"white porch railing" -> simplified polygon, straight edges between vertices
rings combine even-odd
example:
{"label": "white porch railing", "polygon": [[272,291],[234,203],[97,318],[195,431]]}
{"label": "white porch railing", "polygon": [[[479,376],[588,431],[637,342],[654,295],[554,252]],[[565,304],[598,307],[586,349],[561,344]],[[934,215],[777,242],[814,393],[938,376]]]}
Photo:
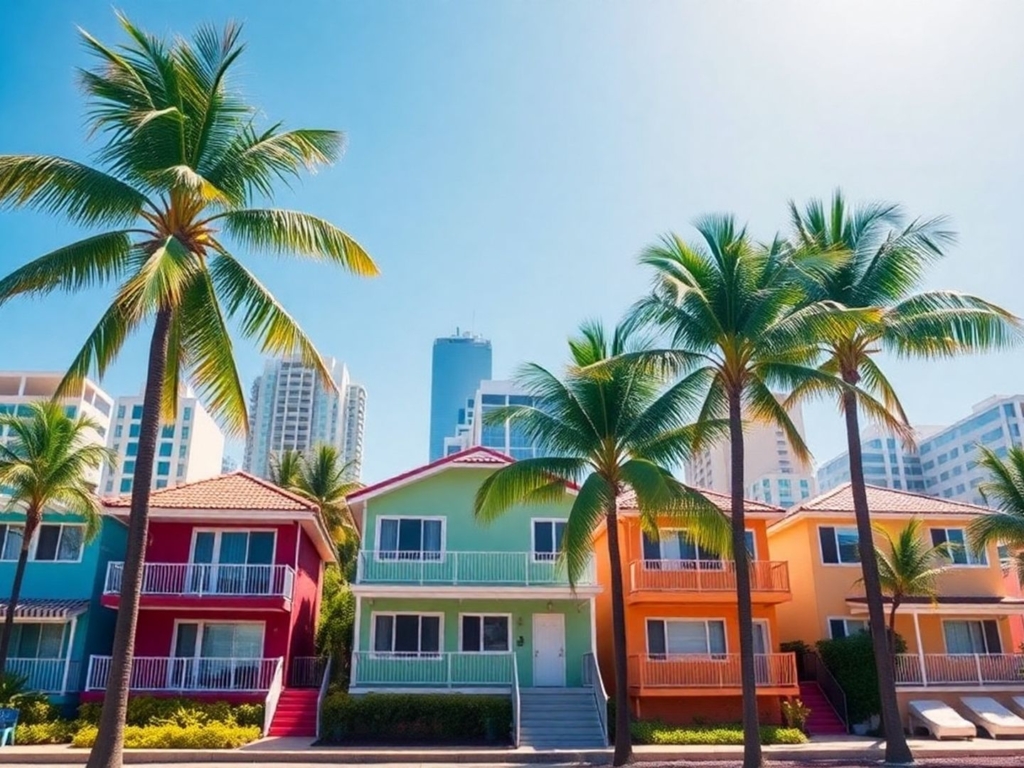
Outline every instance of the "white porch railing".
{"label": "white porch railing", "polygon": [[513,653],[385,653],[384,652],[353,652],[353,684],[359,686],[479,687],[484,686],[511,686],[514,669]]}
{"label": "white porch railing", "polygon": [[898,654],[895,658],[896,684],[901,685],[926,686],[1004,684],[1018,683],[1024,686],[1024,654]]}
{"label": "white porch railing", "polygon": [[[629,657],[628,675],[630,686],[644,688],[739,688],[741,684],[740,654],[670,654],[666,655],[635,655]],[[794,652],[793,653],[759,654],[754,657],[757,686],[765,687],[796,687],[798,683]]]}
{"label": "white porch railing", "polygon": [[[292,597],[295,573],[293,567],[285,565],[185,564],[145,563],[143,572],[142,594],[152,596],[182,596],[267,597],[282,596],[288,599]],[[109,562],[107,571],[104,590],[104,594],[120,594],[123,570],[123,562]]]}
{"label": "white porch railing", "polygon": [[[130,689],[140,691],[217,691],[262,692],[270,689],[279,658],[200,658],[134,657],[130,680]],[[86,681],[86,690],[106,690],[111,661],[111,656],[91,656]]]}
{"label": "white porch railing", "polygon": [[[505,586],[569,586],[566,568],[554,558],[527,552],[409,552],[364,550],[359,553],[357,583]],[[596,581],[593,561],[578,581],[578,585],[593,585]]]}
{"label": "white porch railing", "polygon": [[268,735],[273,721],[283,688],[283,670],[284,662],[283,658],[279,658],[275,665],[274,670],[265,700],[263,732],[264,736]]}
{"label": "white porch railing", "polygon": [[588,653],[583,656],[582,679],[584,686],[591,687],[605,743],[609,743],[607,718],[608,706],[608,698],[595,654]]}
{"label": "white porch railing", "polygon": [[[697,592],[736,592],[735,562],[721,560],[634,560],[630,565],[631,587],[634,592],[643,590]],[[752,561],[750,565],[751,589],[756,592],[790,592],[788,565],[785,561]]]}
{"label": "white porch railing", "polygon": [[6,672],[13,675],[27,678],[26,688],[31,691],[50,694],[60,694],[78,689],[79,669],[79,662],[69,662],[66,658],[52,659],[22,658],[14,657],[6,660]]}

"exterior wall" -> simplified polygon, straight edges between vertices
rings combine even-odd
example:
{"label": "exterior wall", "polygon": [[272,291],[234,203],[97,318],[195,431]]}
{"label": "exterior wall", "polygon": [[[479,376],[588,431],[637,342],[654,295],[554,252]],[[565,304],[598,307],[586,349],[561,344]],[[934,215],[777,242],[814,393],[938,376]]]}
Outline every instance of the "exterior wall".
{"label": "exterior wall", "polygon": [[299,538],[299,553],[292,602],[290,656],[315,656],[315,637],[321,597],[321,580],[323,563],[313,543],[305,532],[296,523],[296,528]]}
{"label": "exterior wall", "polygon": [[373,649],[372,640],[373,613],[401,612],[406,613],[443,613],[442,628],[443,643],[442,652],[459,652],[459,614],[487,613],[511,614],[511,641],[516,657],[520,685],[527,688],[533,686],[533,654],[532,619],[534,614],[558,613],[564,615],[565,631],[566,687],[578,687],[582,685],[582,657],[592,652],[590,603],[588,599],[572,600],[534,600],[502,599],[476,600],[466,599],[374,598],[372,606],[368,598],[360,598],[359,635],[357,646],[361,651]]}
{"label": "exterior wall", "polygon": [[[656,720],[676,725],[703,724],[738,723],[741,719],[742,698],[738,696],[654,697],[648,696],[634,702],[634,715],[645,720]],[[781,696],[758,695],[757,700],[760,725],[781,725]]]}
{"label": "exterior wall", "polygon": [[142,609],[140,613],[135,645],[135,656],[140,657],[166,657],[174,655],[174,626],[176,622],[187,621],[264,623],[264,635],[263,658],[289,657],[290,616],[285,612],[200,610],[152,610]]}
{"label": "exterior wall", "polygon": [[296,534],[300,529],[297,523],[279,524],[255,522],[249,523],[240,523],[234,520],[223,522],[212,517],[209,523],[178,522],[163,520],[154,520],[150,522],[146,558],[147,563],[173,563],[187,564],[190,560],[194,531],[206,529],[229,530],[274,530],[276,534],[274,564],[295,566]]}

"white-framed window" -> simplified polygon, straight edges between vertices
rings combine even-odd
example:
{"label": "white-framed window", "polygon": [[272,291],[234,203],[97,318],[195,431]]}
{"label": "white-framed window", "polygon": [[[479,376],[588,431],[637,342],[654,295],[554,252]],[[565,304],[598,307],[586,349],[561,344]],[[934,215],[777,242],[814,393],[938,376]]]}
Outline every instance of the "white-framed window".
{"label": "white-framed window", "polygon": [[176,620],[172,644],[173,660],[168,666],[168,686],[216,690],[261,690],[269,681],[264,678],[265,666],[262,661],[265,630],[265,622],[243,621],[204,621],[190,620]]}
{"label": "white-framed window", "polygon": [[726,654],[727,650],[724,620],[713,619],[703,620],[661,619],[649,618],[647,622],[647,648],[649,656],[656,659],[670,657],[676,655],[705,655],[720,656]]}
{"label": "white-framed window", "polygon": [[997,620],[943,620],[943,632],[947,654],[1000,654],[1002,647]]}
{"label": "white-framed window", "polygon": [[832,639],[839,639],[851,636],[861,632],[867,632],[868,628],[868,624],[866,620],[862,619],[842,617],[830,617],[828,620],[829,630],[829,634]]}
{"label": "white-framed window", "polygon": [[[722,561],[721,555],[711,550],[694,543],[688,535],[685,529],[659,529],[659,537],[653,538],[646,532],[642,532],[642,548],[644,561],[648,563],[655,561]],[[756,542],[753,530],[747,529],[744,534],[750,559],[756,559]]]}
{"label": "white-framed window", "polygon": [[949,560],[955,565],[962,565],[983,566],[988,564],[987,556],[984,550],[976,553],[967,544],[964,528],[930,528],[930,535],[933,546],[946,545]]}
{"label": "white-framed window", "polygon": [[48,659],[57,659],[62,657],[66,623],[41,623],[14,623],[9,649],[11,658]]}
{"label": "white-framed window", "polygon": [[273,568],[276,546],[276,532],[272,530],[206,529],[194,529],[189,565],[203,566],[189,569],[189,591],[207,594],[261,595],[271,594],[273,585]]}
{"label": "white-framed window", "polygon": [[561,550],[566,524],[566,520],[552,519],[532,519],[532,544],[533,560],[538,561],[553,561],[557,559],[558,554]]}
{"label": "white-framed window", "polygon": [[818,526],[822,562],[826,564],[860,564],[860,557],[858,543],[859,539],[856,528],[852,527]]}
{"label": "white-framed window", "polygon": [[[37,562],[80,562],[84,543],[84,526],[77,524],[58,524],[44,523],[39,526],[29,551],[29,560]],[[23,539],[24,525],[0,524],[0,561],[16,561],[19,557]]]}
{"label": "white-framed window", "polygon": [[460,634],[459,649],[463,652],[471,652],[488,653],[507,652],[511,650],[511,614],[460,614]]}
{"label": "white-framed window", "polygon": [[377,536],[379,559],[402,560],[441,560],[444,549],[444,519],[432,517],[382,517],[378,519]]}
{"label": "white-framed window", "polygon": [[372,646],[375,652],[380,653],[399,654],[412,657],[436,655],[440,653],[443,624],[443,616],[438,614],[391,613],[373,613]]}

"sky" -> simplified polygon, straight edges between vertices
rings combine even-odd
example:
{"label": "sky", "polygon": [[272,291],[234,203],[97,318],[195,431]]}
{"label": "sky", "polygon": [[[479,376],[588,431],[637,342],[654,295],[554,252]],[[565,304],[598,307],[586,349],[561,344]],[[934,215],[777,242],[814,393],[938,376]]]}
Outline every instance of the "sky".
{"label": "sky", "polygon": [[[525,360],[558,368],[566,359],[566,337],[587,317],[614,321],[648,287],[650,276],[635,261],[641,249],[669,230],[693,238],[692,220],[709,212],[732,212],[763,240],[787,226],[786,204],[842,188],[853,201],[898,200],[912,216],[949,215],[960,240],[928,278],[927,287],[967,290],[1024,314],[1015,207],[1024,196],[1024,48],[1019,43],[1024,5],[1013,2],[816,2],[642,2],[499,0],[319,0],[125,0],[116,6],[153,34],[188,34],[197,24],[242,21],[247,49],[238,68],[241,88],[266,121],[345,130],[348,150],[340,163],[281,191],[276,203],[325,216],[357,238],[375,258],[383,275],[361,280],[321,265],[239,252],[309,333],[322,353],[342,359],[369,391],[364,480],[377,481],[427,459],[431,344],[434,337],[469,328],[493,340],[495,377],[507,377]],[[91,62],[77,40],[76,25],[109,44],[123,41],[109,0],[49,0],[0,4],[0,153],[50,153],[87,161],[99,145],[88,138],[74,70]],[[914,424],[941,424],[960,418],[987,395],[1024,392],[1022,354],[1017,352],[937,363],[884,360]],[[19,299],[0,306],[0,370],[66,369],[111,296],[109,287],[73,296]],[[0,272],[4,273],[82,234],[79,230],[41,214],[1,210]],[[820,463],[845,449],[844,427],[832,403],[805,408],[809,444]],[[113,395],[139,392],[145,367],[146,334],[131,340],[102,384]],[[262,368],[260,351],[239,339],[236,358],[246,387]]]}

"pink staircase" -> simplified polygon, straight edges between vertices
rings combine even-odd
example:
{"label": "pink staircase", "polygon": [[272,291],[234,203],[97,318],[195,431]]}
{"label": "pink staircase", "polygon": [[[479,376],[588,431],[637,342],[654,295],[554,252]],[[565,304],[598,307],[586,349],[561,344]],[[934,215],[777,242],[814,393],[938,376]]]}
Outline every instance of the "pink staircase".
{"label": "pink staircase", "polygon": [[800,700],[812,710],[807,723],[807,731],[810,736],[838,735],[847,733],[847,729],[825,696],[816,682],[799,682]]}
{"label": "pink staircase", "polygon": [[305,688],[285,688],[282,692],[267,736],[276,737],[287,736],[300,737],[316,737],[318,689]]}

